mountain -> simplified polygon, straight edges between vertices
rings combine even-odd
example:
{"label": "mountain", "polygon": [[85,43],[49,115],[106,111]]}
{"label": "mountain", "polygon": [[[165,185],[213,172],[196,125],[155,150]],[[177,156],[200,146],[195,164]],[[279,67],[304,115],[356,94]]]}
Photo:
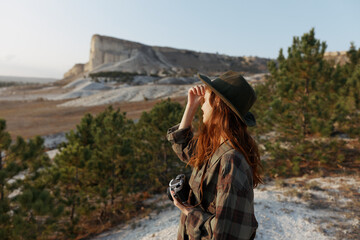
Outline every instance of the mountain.
{"label": "mountain", "polygon": [[325,52],[324,55],[324,59],[328,61],[334,65],[334,66],[338,64],[341,65],[343,65],[350,61],[349,60],[348,56],[346,51],[336,51],[334,52]]}
{"label": "mountain", "polygon": [[168,76],[192,76],[198,72],[209,75],[214,75],[227,70],[239,71],[245,73],[262,73],[267,72],[267,63],[270,59],[255,57],[234,57],[221,54],[206,53],[174,48],[166,47],[151,46],[135,42],[99,35],[93,35],[91,40],[90,55],[89,62],[82,64],[75,64],[68,72],[63,75],[65,79],[85,76],[91,73],[104,72],[128,72],[147,75]]}

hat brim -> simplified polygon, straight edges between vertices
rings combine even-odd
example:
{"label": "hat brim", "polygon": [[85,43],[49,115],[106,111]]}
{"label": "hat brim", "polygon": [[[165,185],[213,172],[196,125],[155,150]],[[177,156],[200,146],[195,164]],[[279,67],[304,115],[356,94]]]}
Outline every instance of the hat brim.
{"label": "hat brim", "polygon": [[241,115],[233,104],[221,93],[215,88],[212,82],[207,76],[200,74],[198,74],[199,79],[204,83],[217,95],[230,107],[233,111],[247,126],[251,127],[256,125],[256,121],[255,117],[251,112],[247,112],[243,118]]}

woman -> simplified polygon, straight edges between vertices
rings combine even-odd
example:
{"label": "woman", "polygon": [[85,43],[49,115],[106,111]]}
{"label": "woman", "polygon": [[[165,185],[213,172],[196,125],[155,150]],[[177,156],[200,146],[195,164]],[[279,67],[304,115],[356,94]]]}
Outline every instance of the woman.
{"label": "woman", "polygon": [[[191,88],[188,92],[188,101],[181,123],[169,129],[167,136],[174,150],[181,160],[185,162],[193,168],[189,184],[191,188],[187,204],[180,203],[174,196],[174,204],[181,210],[180,225],[178,232],[178,239],[254,239],[256,231],[258,225],[254,213],[253,188],[262,182],[259,174],[260,160],[258,149],[256,144],[247,131],[247,126],[254,126],[256,122],[254,117],[249,111],[256,99],[254,90],[239,73],[228,71],[212,81],[207,77],[199,74],[199,78],[206,84]],[[197,137],[192,136],[191,124],[197,109],[202,102],[203,124]]]}

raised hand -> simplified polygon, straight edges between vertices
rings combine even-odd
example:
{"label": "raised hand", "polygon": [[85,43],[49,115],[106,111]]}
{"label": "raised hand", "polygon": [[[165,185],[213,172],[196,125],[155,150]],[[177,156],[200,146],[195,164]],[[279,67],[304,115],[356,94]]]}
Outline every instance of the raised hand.
{"label": "raised hand", "polygon": [[196,112],[196,111],[200,104],[203,97],[204,97],[206,89],[205,90],[205,85],[198,85],[193,87],[188,90],[188,102],[183,116],[179,126],[179,129],[190,127],[194,116]]}
{"label": "raised hand", "polygon": [[197,108],[200,104],[201,103],[201,99],[204,97],[205,93],[205,85],[198,85],[193,87],[188,90],[188,105],[192,108],[198,109]]}

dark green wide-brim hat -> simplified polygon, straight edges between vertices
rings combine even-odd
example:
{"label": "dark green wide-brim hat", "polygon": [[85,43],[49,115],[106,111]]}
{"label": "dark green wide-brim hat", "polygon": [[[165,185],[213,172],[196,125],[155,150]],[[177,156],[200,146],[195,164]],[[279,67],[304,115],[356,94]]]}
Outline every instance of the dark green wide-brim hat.
{"label": "dark green wide-brim hat", "polygon": [[251,127],[256,125],[256,121],[254,115],[249,111],[252,106],[256,100],[256,95],[254,90],[248,82],[244,78],[240,73],[232,71],[228,71],[213,80],[206,76],[198,73],[198,76],[202,82],[203,82],[218,96],[229,106],[232,110],[246,125]]}

